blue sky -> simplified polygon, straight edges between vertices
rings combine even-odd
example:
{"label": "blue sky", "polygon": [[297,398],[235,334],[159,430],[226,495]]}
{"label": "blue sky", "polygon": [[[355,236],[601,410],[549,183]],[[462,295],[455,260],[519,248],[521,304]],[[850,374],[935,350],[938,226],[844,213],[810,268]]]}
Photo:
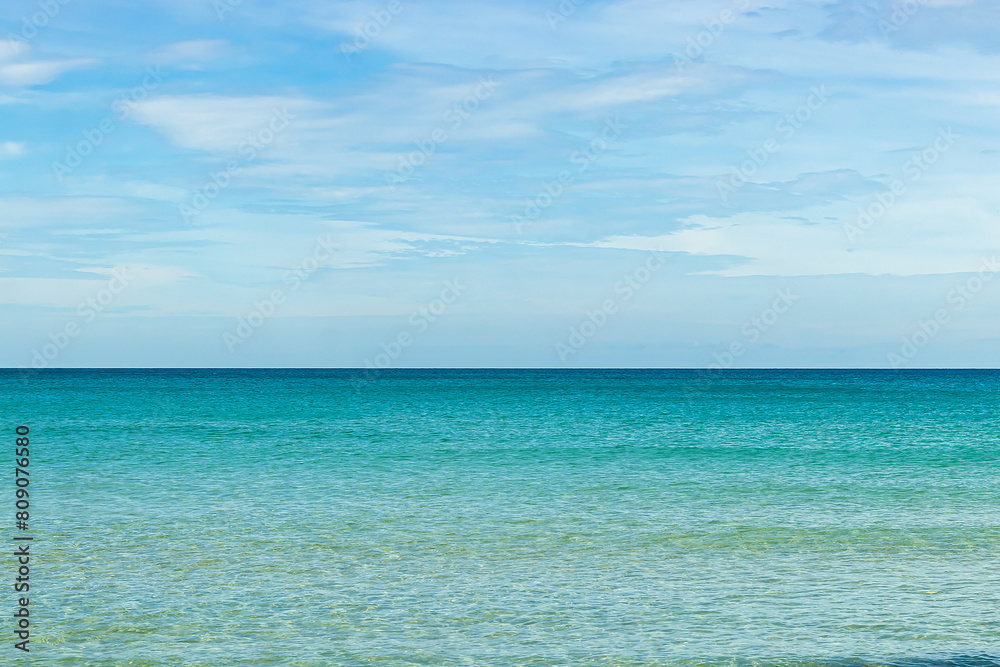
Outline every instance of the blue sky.
{"label": "blue sky", "polygon": [[997,366],[1000,223],[1000,38],[998,3],[971,0],[877,1],[651,1],[482,2],[183,0],[11,0],[0,9],[0,366],[368,366],[876,367]]}

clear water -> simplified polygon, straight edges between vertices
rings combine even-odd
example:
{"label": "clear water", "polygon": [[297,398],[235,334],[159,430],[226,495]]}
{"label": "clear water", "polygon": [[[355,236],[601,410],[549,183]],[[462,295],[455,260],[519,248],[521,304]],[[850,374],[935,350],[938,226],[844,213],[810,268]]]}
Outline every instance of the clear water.
{"label": "clear water", "polygon": [[[32,665],[625,665],[837,666],[884,665],[994,667],[1000,661],[1000,371],[733,371],[706,376],[696,371],[390,371],[360,383],[355,371],[64,371],[30,375],[0,370],[0,413],[10,446],[19,422],[32,429]],[[10,643],[0,649],[0,662],[22,660]],[[12,470],[4,484],[13,521]],[[13,564],[4,562],[0,577],[13,581]],[[13,613],[15,595],[8,587],[4,605]]]}

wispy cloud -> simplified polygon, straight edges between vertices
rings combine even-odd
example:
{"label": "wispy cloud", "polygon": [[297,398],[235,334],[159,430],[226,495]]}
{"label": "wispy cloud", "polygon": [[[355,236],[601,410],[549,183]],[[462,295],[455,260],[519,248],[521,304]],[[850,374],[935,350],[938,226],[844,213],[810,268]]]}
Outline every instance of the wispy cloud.
{"label": "wispy cloud", "polygon": [[[996,119],[1000,73],[995,6],[969,0],[782,0],[766,3],[744,0],[617,0],[577,3],[554,30],[545,13],[558,3],[437,0],[427,3],[343,2],[232,3],[223,21],[204,0],[156,0],[140,3],[97,0],[61,14],[31,39],[0,42],[0,175],[0,273],[6,306],[37,316],[73,305],[97,271],[128,264],[139,272],[119,305],[133,317],[190,317],[209,330],[213,318],[235,316],[324,233],[337,237],[336,261],[322,266],[277,318],[313,318],[328,333],[349,318],[361,342],[386,339],[378,318],[411,312],[453,275],[478,276],[453,321],[471,339],[495,338],[504,359],[541,359],[604,286],[616,284],[648,250],[666,251],[670,258],[645,293],[587,344],[586,354],[630,364],[667,343],[678,366],[736,303],[801,280],[812,286],[811,305],[863,284],[864,296],[841,308],[802,307],[785,333],[791,346],[808,347],[818,331],[840,331],[859,354],[879,344],[883,329],[865,328],[874,315],[920,311],[929,280],[974,269],[975,260],[1000,244]],[[943,127],[963,138],[925,170],[854,243],[843,232],[884,193]],[[293,120],[250,159],[242,151],[279,111]],[[585,149],[611,120],[626,128],[589,160]],[[379,33],[349,59],[339,49],[373,20]],[[510,222],[529,202],[545,212],[519,231]],[[795,117],[814,90],[828,91],[806,122]],[[52,168],[73,153],[82,158],[61,182]],[[199,195],[211,202],[192,217],[178,214]],[[448,349],[406,358],[447,362]],[[737,174],[740,185],[721,198],[717,186]],[[545,187],[573,169],[557,196]],[[161,74],[155,89],[141,85],[151,68]],[[128,98],[126,115],[113,105]]]}

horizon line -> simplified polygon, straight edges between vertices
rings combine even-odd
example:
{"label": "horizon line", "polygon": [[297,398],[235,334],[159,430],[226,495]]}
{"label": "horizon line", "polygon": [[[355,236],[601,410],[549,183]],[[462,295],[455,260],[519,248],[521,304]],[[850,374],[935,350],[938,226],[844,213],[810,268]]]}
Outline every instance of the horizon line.
{"label": "horizon line", "polygon": [[255,370],[264,371],[276,370],[349,371],[371,372],[416,371],[458,371],[481,370],[540,371],[709,371],[713,372],[786,371],[880,371],[898,372],[915,371],[1000,371],[1000,367],[919,367],[897,368],[868,366],[848,367],[801,366],[777,367],[750,367],[730,368],[714,367],[634,367],[630,366],[614,367],[480,366],[458,366],[392,367],[381,368],[369,367],[335,367],[263,366],[206,366],[202,367],[184,366],[149,367],[145,366],[109,366],[105,367],[52,367],[39,369],[23,367],[0,367],[0,372],[40,373],[50,371],[94,371],[137,370],[178,371],[182,370],[245,371]]}

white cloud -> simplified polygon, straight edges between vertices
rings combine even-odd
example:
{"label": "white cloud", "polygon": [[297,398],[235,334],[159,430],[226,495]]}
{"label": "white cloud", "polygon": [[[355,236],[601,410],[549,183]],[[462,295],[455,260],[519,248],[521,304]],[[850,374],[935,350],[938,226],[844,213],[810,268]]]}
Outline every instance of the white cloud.
{"label": "white cloud", "polygon": [[165,134],[175,145],[185,148],[218,152],[235,152],[248,137],[267,127],[276,113],[287,113],[293,119],[318,105],[311,101],[299,98],[275,97],[226,97],[215,95],[196,95],[192,96],[163,96],[137,103],[133,116],[136,121],[153,127]]}
{"label": "white cloud", "polygon": [[156,51],[151,54],[152,59],[158,64],[167,65],[177,65],[186,69],[201,69],[205,63],[232,55],[232,50],[224,40],[191,40],[171,44]]}
{"label": "white cloud", "polygon": [[111,219],[122,220],[136,217],[140,210],[137,206],[125,200],[111,197],[68,196],[50,197],[23,197],[12,196],[0,198],[0,229],[39,228],[47,228],[55,224],[63,225],[77,222],[89,225],[95,220],[106,220]]}
{"label": "white cloud", "polygon": [[8,40],[0,39],[0,63],[14,59],[25,52],[27,49],[27,45],[19,40]]}
{"label": "white cloud", "polygon": [[844,226],[855,224],[860,210],[875,200],[871,197],[802,209],[792,218],[778,213],[744,212],[725,218],[696,215],[685,220],[685,227],[671,233],[652,236],[622,234],[581,245],[630,250],[659,250],[685,253],[708,258],[727,259],[728,267],[703,272],[725,276],[805,276],[860,273],[874,275],[888,274],[902,276],[957,273],[976,270],[982,257],[1000,249],[1000,235],[996,223],[999,198],[982,196],[990,177],[943,176],[902,197],[866,230],[849,236]]}
{"label": "white cloud", "polygon": [[25,144],[22,142],[7,141],[7,142],[0,143],[0,159],[18,157],[25,153]]}
{"label": "white cloud", "polygon": [[47,84],[65,72],[71,69],[91,64],[96,61],[89,59],[74,59],[58,61],[14,63],[0,65],[0,84],[14,86],[31,86]]}

